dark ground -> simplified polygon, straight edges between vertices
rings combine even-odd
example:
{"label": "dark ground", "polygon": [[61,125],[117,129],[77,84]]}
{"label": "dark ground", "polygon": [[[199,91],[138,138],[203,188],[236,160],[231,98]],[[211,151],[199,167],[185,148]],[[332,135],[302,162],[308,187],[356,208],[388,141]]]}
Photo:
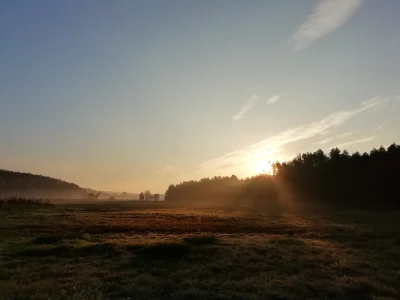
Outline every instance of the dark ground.
{"label": "dark ground", "polygon": [[307,212],[275,215],[271,214],[253,214],[215,209],[196,209],[170,208],[164,203],[103,202],[96,204],[59,204],[54,207],[0,207],[0,299],[306,299],[400,299],[400,212],[353,211]]}

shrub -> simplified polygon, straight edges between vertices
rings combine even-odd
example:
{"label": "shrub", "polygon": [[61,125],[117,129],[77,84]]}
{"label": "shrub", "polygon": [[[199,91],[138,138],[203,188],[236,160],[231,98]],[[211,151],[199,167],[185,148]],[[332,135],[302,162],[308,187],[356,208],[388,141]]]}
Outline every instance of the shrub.
{"label": "shrub", "polygon": [[29,205],[29,206],[33,205],[37,206],[36,205],[50,206],[53,204],[51,204],[49,199],[36,199],[32,198],[16,197],[7,197],[9,198],[1,199],[0,200],[0,205]]}

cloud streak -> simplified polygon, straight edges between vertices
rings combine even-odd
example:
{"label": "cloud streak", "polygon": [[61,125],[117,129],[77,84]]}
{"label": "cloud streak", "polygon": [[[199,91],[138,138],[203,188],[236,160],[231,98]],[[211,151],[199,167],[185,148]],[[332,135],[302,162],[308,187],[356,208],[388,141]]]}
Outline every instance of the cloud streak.
{"label": "cloud streak", "polygon": [[342,148],[350,146],[361,143],[365,143],[371,141],[377,137],[374,135],[372,135],[367,137],[355,140],[340,144],[335,146],[337,148]]}
{"label": "cloud streak", "polygon": [[231,174],[236,171],[240,170],[241,166],[245,165],[247,166],[253,162],[261,159],[267,157],[276,159],[278,152],[284,145],[313,137],[333,128],[341,125],[351,118],[380,104],[383,100],[379,97],[374,97],[362,103],[361,107],[353,110],[342,111],[331,114],[321,119],[308,124],[302,125],[288,129],[248,147],[229,153],[217,158],[206,161],[200,164],[200,168],[203,173],[220,174]]}
{"label": "cloud streak", "polygon": [[384,128],[385,126],[385,124],[380,124],[377,128],[378,131]]}
{"label": "cloud streak", "polygon": [[338,138],[345,138],[350,136],[354,134],[353,132],[347,132],[337,135]]}
{"label": "cloud streak", "polygon": [[172,165],[168,164],[169,165],[165,165],[164,167],[157,171],[157,174],[177,175],[182,174],[183,172],[182,168],[179,166]]}
{"label": "cloud streak", "polygon": [[[323,140],[316,142],[313,144],[317,144],[321,145],[330,143],[331,141],[335,139],[335,137],[329,137],[330,138],[327,138]],[[354,134],[354,132],[347,132],[339,134],[336,137],[337,138],[342,139],[350,136]]]}
{"label": "cloud streak", "polygon": [[244,104],[240,110],[233,118],[233,120],[239,120],[243,118],[244,114],[248,111],[252,109],[258,100],[258,96],[254,94],[244,103]]}
{"label": "cloud streak", "polygon": [[331,137],[329,138],[327,138],[323,140],[313,143],[315,144],[326,144],[332,141],[334,139]]}
{"label": "cloud streak", "polygon": [[293,36],[295,50],[298,50],[306,48],[317,40],[333,32],[345,24],[348,20],[357,10],[363,2],[363,0],[320,0],[313,9],[313,11],[306,21],[297,28]]}
{"label": "cloud streak", "polygon": [[267,104],[273,104],[277,102],[279,100],[280,96],[279,95],[275,95],[271,97],[267,100]]}

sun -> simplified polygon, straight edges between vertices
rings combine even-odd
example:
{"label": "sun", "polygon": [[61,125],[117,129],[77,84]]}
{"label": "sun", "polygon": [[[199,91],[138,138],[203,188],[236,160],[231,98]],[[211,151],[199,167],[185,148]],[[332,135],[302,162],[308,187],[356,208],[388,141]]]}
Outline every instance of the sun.
{"label": "sun", "polygon": [[270,161],[264,160],[258,160],[252,163],[252,172],[256,172],[256,174],[265,174],[272,175],[273,173],[273,169],[272,164]]}

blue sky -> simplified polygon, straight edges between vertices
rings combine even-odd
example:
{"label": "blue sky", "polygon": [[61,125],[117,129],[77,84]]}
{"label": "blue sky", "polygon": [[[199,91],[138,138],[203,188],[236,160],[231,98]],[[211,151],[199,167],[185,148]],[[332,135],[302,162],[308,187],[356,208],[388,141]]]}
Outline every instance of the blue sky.
{"label": "blue sky", "polygon": [[74,182],[86,187],[108,190],[140,191],[147,188],[160,193],[171,183],[208,176],[236,174],[240,177],[252,175],[262,170],[268,170],[270,161],[290,159],[295,153],[320,149],[327,150],[338,145],[352,152],[368,150],[375,146],[399,143],[400,105],[400,0],[245,1],[155,1],[49,0],[29,1],[0,1],[0,168],[44,174]]}

